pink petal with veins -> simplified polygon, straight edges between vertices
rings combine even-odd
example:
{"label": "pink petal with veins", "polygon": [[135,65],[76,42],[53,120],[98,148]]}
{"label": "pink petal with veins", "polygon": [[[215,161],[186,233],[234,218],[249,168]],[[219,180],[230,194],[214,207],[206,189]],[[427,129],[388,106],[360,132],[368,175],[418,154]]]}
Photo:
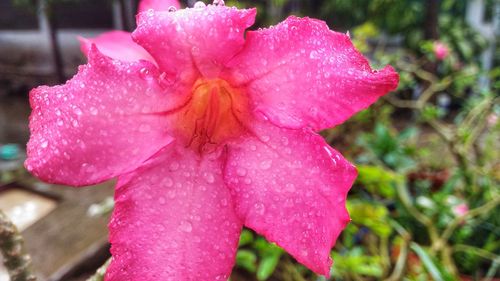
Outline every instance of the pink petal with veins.
{"label": "pink petal with veins", "polygon": [[281,129],[268,122],[255,120],[250,129],[253,133],[243,137],[236,143],[229,147],[225,178],[234,195],[237,211],[246,226],[265,236],[268,240],[275,242],[302,263],[319,274],[328,275],[331,264],[330,251],[340,233],[350,220],[345,207],[346,196],[357,174],[354,166],[345,160],[342,155],[328,146],[322,137],[307,129]]}
{"label": "pink petal with veins", "polygon": [[266,29],[247,32],[245,49],[229,63],[236,85],[244,85],[258,110],[262,111],[276,124],[292,128],[310,127],[316,131],[338,125],[360,110],[365,109],[383,95],[397,87],[399,77],[390,65],[378,71],[373,70],[366,59],[355,49],[347,35],[331,31],[324,22],[307,18],[298,18],[293,16],[276,26]]}
{"label": "pink petal with veins", "polygon": [[92,44],[95,44],[101,53],[111,58],[131,62],[141,60],[147,60],[153,62],[155,62],[149,53],[132,40],[130,32],[120,31],[111,31],[102,34],[95,38],[87,38],[79,37],[82,52],[87,56],[90,51]]}
{"label": "pink petal with veins", "polygon": [[101,182],[136,168],[145,160],[171,141],[171,137],[167,134],[160,117],[147,113],[160,111],[168,107],[168,100],[165,95],[165,90],[158,85],[152,75],[156,71],[154,66],[146,61],[131,63],[114,61],[102,55],[94,46],[89,53],[89,64],[80,67],[78,74],[63,85],[51,87],[43,86],[33,89],[30,93],[30,102],[33,110],[30,117],[30,126],[31,136],[27,147],[28,157],[25,164],[29,171],[38,177],[49,182],[80,186]]}
{"label": "pink petal with veins", "polygon": [[141,0],[139,4],[138,12],[144,12],[149,10],[150,9],[157,11],[167,11],[171,8],[169,7],[174,7],[178,9],[180,8],[180,4],[179,1],[175,0]]}
{"label": "pink petal with veins", "polygon": [[233,265],[242,224],[235,214],[231,196],[222,179],[221,162],[220,157],[201,157],[192,151],[172,144],[152,158],[147,164],[132,173],[120,176],[115,197],[116,205],[110,225],[110,239],[112,246],[113,259],[106,275],[106,281],[119,281],[130,280],[135,281],[224,280],[228,279]]}

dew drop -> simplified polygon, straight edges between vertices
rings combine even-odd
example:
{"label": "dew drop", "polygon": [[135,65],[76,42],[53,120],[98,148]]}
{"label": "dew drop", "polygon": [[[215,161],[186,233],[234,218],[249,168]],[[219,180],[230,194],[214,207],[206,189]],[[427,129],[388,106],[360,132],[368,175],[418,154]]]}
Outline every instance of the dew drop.
{"label": "dew drop", "polygon": [[311,51],[309,57],[312,59],[318,59],[319,57],[319,55],[317,51]]}
{"label": "dew drop", "polygon": [[295,185],[291,183],[289,183],[285,185],[285,190],[290,192],[294,192],[295,190]]}
{"label": "dew drop", "polygon": [[213,3],[213,5],[220,6],[224,6],[225,4],[224,0],[214,0]]}
{"label": "dew drop", "polygon": [[211,173],[206,173],[205,172],[204,177],[208,184],[209,183],[213,183],[215,180],[215,178],[213,174]]}
{"label": "dew drop", "polygon": [[194,8],[202,8],[206,7],[206,4],[205,3],[201,1],[198,1],[194,4]]}
{"label": "dew drop", "polygon": [[247,174],[247,170],[244,168],[241,167],[236,170],[237,175],[242,177],[246,175]]}
{"label": "dew drop", "polygon": [[95,107],[90,107],[90,114],[95,116],[96,115],[98,114],[98,109]]}
{"label": "dew drop", "polygon": [[41,145],[42,148],[47,148],[48,144],[48,141],[46,140],[42,142]]}
{"label": "dew drop", "polygon": [[192,224],[188,221],[182,221],[178,228],[178,230],[183,231],[181,232],[186,232],[188,233],[192,231]]}
{"label": "dew drop", "polygon": [[173,181],[170,177],[166,177],[163,181],[163,182],[166,187],[170,187],[173,186]]}
{"label": "dew drop", "polygon": [[173,171],[177,170],[179,167],[179,163],[175,162],[172,162],[169,166],[170,170]]}
{"label": "dew drop", "polygon": [[255,210],[257,213],[262,215],[263,214],[265,210],[265,206],[262,203],[258,202],[260,203],[256,203],[254,206]]}
{"label": "dew drop", "polygon": [[177,11],[177,8],[175,6],[171,6],[168,8],[168,12],[173,12]]}
{"label": "dew drop", "polygon": [[80,115],[79,116],[83,114],[82,110],[78,107],[75,107],[74,106],[73,111],[76,115]]}
{"label": "dew drop", "polygon": [[266,170],[270,168],[272,164],[272,160],[265,160],[260,163],[260,168],[264,170]]}
{"label": "dew drop", "polygon": [[140,74],[141,78],[146,79],[149,74],[149,70],[148,69],[144,67],[145,68],[141,68],[139,72],[140,72]]}
{"label": "dew drop", "polygon": [[150,125],[148,124],[141,124],[139,127],[139,131],[143,133],[149,132],[151,129]]}
{"label": "dew drop", "polygon": [[155,13],[154,9],[148,9],[146,13],[147,13],[147,15],[151,17],[151,15],[152,17]]}

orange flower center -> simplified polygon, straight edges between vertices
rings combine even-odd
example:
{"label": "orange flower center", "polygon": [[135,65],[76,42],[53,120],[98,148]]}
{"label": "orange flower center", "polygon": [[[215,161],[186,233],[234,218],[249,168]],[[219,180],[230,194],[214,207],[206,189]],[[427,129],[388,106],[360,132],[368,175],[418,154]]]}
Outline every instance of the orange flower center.
{"label": "orange flower center", "polygon": [[221,79],[205,80],[207,79],[198,79],[192,89],[192,95],[190,100],[179,113],[176,120],[176,127],[178,128],[180,135],[185,137],[186,146],[191,147],[201,153],[213,150],[220,144],[232,137],[240,135],[244,129],[241,122],[246,114],[247,104],[247,100],[240,91],[232,87],[225,81]]}

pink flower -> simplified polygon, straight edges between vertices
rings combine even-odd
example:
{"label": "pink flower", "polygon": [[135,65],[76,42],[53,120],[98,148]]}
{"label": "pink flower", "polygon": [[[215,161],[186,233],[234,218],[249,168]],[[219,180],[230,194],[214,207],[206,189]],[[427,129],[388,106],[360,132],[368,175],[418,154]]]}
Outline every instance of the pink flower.
{"label": "pink flower", "polygon": [[439,41],[435,41],[433,45],[433,48],[434,54],[438,60],[443,60],[449,55],[450,51],[448,46],[444,43]]}
{"label": "pink flower", "polygon": [[460,217],[461,217],[467,214],[469,210],[468,205],[466,203],[463,203],[453,206],[452,211],[455,216]]}
{"label": "pink flower", "polygon": [[[136,60],[101,50],[100,40],[89,45],[87,62],[67,84],[53,87],[41,86],[31,91],[30,98],[33,110],[30,120],[31,135],[26,166],[34,175],[49,182],[80,186],[95,184],[118,176],[115,198],[116,206],[109,226],[113,258],[105,280],[226,280],[233,266],[240,232],[243,226],[249,227],[285,249],[300,262],[319,274],[327,275],[331,266],[330,249],[349,220],[345,205],[346,196],[356,176],[356,169],[315,132],[340,124],[397,86],[398,76],[390,66],[378,71],[372,70],[368,62],[353,46],[348,36],[331,31],[324,22],[307,18],[290,17],[276,26],[255,31],[246,31],[254,22],[256,10],[197,4],[194,8],[168,12],[147,11],[138,15],[138,28],[131,34],[134,41],[148,52],[141,56],[146,60]],[[123,43],[132,48],[137,48],[134,42]]]}

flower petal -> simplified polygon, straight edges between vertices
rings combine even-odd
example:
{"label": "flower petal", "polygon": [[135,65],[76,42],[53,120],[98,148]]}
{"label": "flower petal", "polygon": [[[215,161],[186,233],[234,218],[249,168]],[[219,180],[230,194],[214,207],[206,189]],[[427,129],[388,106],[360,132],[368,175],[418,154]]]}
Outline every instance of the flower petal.
{"label": "flower petal", "polygon": [[112,246],[113,259],[106,276],[106,281],[118,281],[129,280],[154,281],[223,280],[227,280],[233,266],[240,232],[242,225],[234,210],[229,191],[223,183],[220,157],[201,158],[191,150],[171,145],[155,156],[144,166],[131,173],[119,178],[115,199],[116,204],[110,226],[110,239]]}
{"label": "flower petal", "polygon": [[353,46],[348,35],[331,31],[324,22],[307,18],[298,18],[292,16],[275,27],[246,33],[246,48],[228,64],[233,73],[233,78],[238,84],[247,86],[247,90],[259,109],[275,124],[292,128],[300,128],[306,126],[319,130],[342,123],[356,112],[366,108],[381,96],[396,88],[399,78],[390,65],[379,71],[372,70],[367,60]]}
{"label": "flower petal", "polygon": [[88,57],[92,44],[95,44],[101,53],[111,58],[131,62],[143,59],[148,61],[155,62],[149,53],[132,40],[131,33],[122,31],[110,31],[102,34],[95,38],[87,38],[79,37],[82,52]]}
{"label": "flower petal", "polygon": [[345,207],[346,196],[357,174],[355,168],[343,158],[341,154],[329,147],[320,136],[307,129],[294,130],[290,129],[282,129],[268,123],[256,122],[252,126],[255,135],[240,139],[240,143],[229,146],[225,175],[226,182],[232,190],[238,212],[247,227],[251,228],[282,247],[300,262],[319,274],[328,275],[331,264],[330,251],[340,233],[350,220]]}
{"label": "flower petal", "polygon": [[192,8],[182,9],[175,12],[157,12],[149,11],[138,15],[138,26],[132,35],[135,41],[146,49],[156,60],[163,71],[188,75],[195,75],[202,74],[208,79],[217,77],[225,63],[241,50],[244,44],[244,30],[254,23],[256,9],[240,10],[223,6],[209,5],[203,8]]}
{"label": "flower petal", "polygon": [[175,0],[141,0],[139,4],[138,13],[143,12],[148,10],[151,9],[158,11],[168,11],[170,7],[180,8],[180,4],[179,1]]}
{"label": "flower petal", "polygon": [[80,67],[77,75],[63,85],[51,87],[43,86],[33,89],[30,93],[30,100],[32,111],[30,118],[31,137],[27,146],[28,157],[25,164],[29,171],[44,181],[78,186],[92,184],[103,181],[136,168],[152,155],[171,141],[165,130],[161,116],[148,113],[161,111],[168,106],[167,94],[170,90],[159,87],[153,75],[157,70],[151,63],[144,61],[133,63],[114,61],[100,53],[96,48],[91,48],[88,64]]}

